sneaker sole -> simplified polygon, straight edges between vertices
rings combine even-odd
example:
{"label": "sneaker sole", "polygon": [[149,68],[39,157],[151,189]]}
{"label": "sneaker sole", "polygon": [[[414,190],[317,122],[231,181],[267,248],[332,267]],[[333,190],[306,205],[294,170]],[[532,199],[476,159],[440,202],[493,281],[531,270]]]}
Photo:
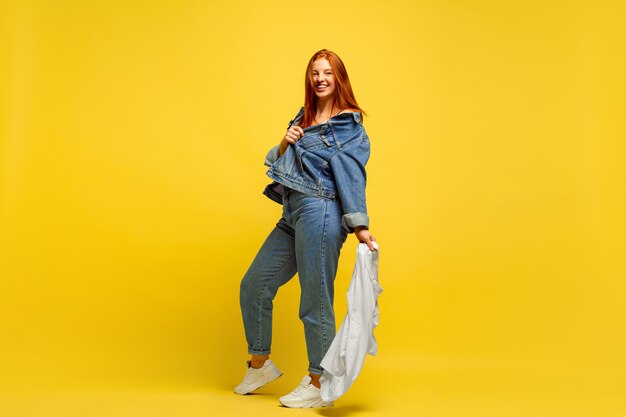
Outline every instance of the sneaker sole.
{"label": "sneaker sole", "polygon": [[301,402],[294,403],[284,402],[279,399],[282,405],[289,408],[310,408],[329,407],[334,405],[333,401],[326,402],[321,399],[313,401]]}
{"label": "sneaker sole", "polygon": [[244,395],[254,391],[275,380],[281,376],[283,375],[282,372],[274,376],[270,379],[262,383],[257,383],[249,386],[244,389],[239,389],[238,391],[237,387],[234,392],[240,395]]}

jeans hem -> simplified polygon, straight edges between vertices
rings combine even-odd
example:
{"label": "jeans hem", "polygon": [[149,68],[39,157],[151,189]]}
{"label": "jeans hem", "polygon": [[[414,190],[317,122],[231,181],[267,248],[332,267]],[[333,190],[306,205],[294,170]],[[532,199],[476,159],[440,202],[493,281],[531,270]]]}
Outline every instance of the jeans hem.
{"label": "jeans hem", "polygon": [[254,349],[248,348],[248,353],[251,354],[260,356],[263,355],[268,355],[271,353],[270,349]]}
{"label": "jeans hem", "polygon": [[320,375],[323,374],[323,369],[318,367],[310,366],[309,365],[308,372],[316,375]]}

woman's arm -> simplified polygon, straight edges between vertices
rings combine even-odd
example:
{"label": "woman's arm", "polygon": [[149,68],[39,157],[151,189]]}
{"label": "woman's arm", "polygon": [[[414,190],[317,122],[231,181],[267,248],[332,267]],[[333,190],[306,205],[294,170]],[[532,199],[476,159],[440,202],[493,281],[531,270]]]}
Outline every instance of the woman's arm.
{"label": "woman's arm", "polygon": [[270,166],[278,160],[285,152],[289,144],[294,143],[303,135],[303,130],[298,126],[293,126],[288,129],[286,136],[281,140],[279,144],[270,149],[267,154],[265,160],[265,165]]}
{"label": "woman's arm", "polygon": [[288,142],[283,138],[280,143],[279,146],[279,156],[282,156],[286,150],[288,145]]}
{"label": "woman's arm", "polygon": [[362,242],[367,243],[370,250],[374,249],[371,242],[375,240],[369,231],[369,218],[367,210],[365,190],[366,186],[366,173],[365,166],[369,158],[370,152],[369,139],[365,133],[362,137],[341,148],[330,160],[330,164],[343,214],[342,219],[342,226],[345,231],[352,233]]}

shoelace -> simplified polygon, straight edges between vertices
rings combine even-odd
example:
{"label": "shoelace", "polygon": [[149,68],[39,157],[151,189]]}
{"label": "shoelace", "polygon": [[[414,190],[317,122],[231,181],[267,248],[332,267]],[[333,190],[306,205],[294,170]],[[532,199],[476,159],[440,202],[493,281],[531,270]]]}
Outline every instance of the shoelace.
{"label": "shoelace", "polygon": [[250,366],[248,366],[245,377],[246,377],[252,373],[253,371],[261,369],[259,368],[254,368]]}
{"label": "shoelace", "polygon": [[293,394],[299,394],[307,390],[309,385],[305,382],[303,381],[293,392]]}

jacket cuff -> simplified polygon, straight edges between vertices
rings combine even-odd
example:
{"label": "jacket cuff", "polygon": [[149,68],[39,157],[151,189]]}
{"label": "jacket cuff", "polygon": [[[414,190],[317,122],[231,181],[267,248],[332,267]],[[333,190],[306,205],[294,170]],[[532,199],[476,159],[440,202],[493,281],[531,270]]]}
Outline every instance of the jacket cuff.
{"label": "jacket cuff", "polygon": [[369,218],[367,214],[359,212],[355,213],[350,213],[343,215],[341,221],[342,227],[345,231],[349,233],[353,233],[356,226],[362,226],[369,227]]}
{"label": "jacket cuff", "polygon": [[267,154],[265,158],[264,165],[268,166],[269,167],[270,166],[277,161],[280,156],[279,153],[279,148],[280,144],[279,144],[270,149]]}

